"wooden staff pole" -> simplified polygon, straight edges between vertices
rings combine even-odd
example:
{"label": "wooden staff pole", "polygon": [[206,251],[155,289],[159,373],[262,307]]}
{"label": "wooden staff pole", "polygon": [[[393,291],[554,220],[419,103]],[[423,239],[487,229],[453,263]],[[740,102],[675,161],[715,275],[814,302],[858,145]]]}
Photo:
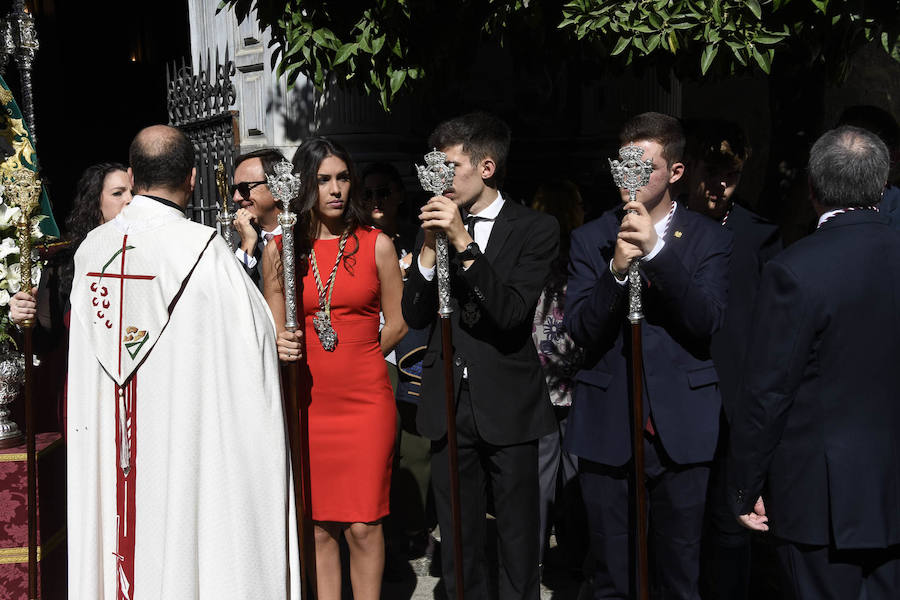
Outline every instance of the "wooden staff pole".
{"label": "wooden staff pole", "polygon": [[[300,402],[301,367],[305,363],[298,360],[284,368],[286,381],[283,393],[283,401],[288,430],[292,468],[301,565],[301,597],[314,600],[317,596],[316,560],[312,521],[309,469],[308,413],[306,404]],[[299,177],[292,174],[293,165],[285,159],[275,166],[276,175],[267,175],[267,182],[271,193],[280,202],[283,209],[278,218],[282,231],[282,264],[284,280],[285,312],[285,329],[292,332],[298,330],[296,296],[297,289],[293,229],[298,217],[291,210],[290,202],[299,192],[301,182]]]}
{"label": "wooden staff pole", "polygon": [[[629,264],[628,273],[629,312],[627,317],[631,325],[631,404],[633,421],[632,426],[632,490],[634,495],[633,510],[632,544],[631,548],[632,560],[636,561],[634,572],[635,597],[644,600],[649,599],[649,577],[647,543],[647,519],[646,492],[644,477],[644,449],[643,445],[645,421],[643,410],[643,370],[641,322],[644,317],[642,310],[642,284],[637,259]],[[629,144],[619,149],[620,160],[609,160],[611,172],[616,185],[627,190],[629,194],[629,202],[635,202],[638,189],[648,184],[653,168],[652,159],[642,160],[644,151],[640,146]]]}
{"label": "wooden staff pole", "polygon": [[[448,240],[445,232],[436,232],[435,237],[436,266],[438,285],[438,313],[441,323],[442,349],[444,372],[448,456],[449,468],[451,514],[453,530],[454,567],[457,600],[464,600],[464,575],[463,568],[461,506],[459,485],[458,452],[456,426],[456,398],[454,384],[452,330],[450,317],[452,313],[450,283]],[[425,155],[426,166],[417,166],[417,173],[423,189],[434,194],[441,194],[452,185],[456,169],[452,163],[447,163],[446,154],[435,149]]]}
{"label": "wooden staff pole", "polygon": [[633,508],[635,523],[633,528],[634,544],[631,548],[636,549],[636,567],[635,580],[638,590],[637,598],[641,600],[649,600],[649,571],[648,567],[646,490],[644,479],[644,459],[643,436],[645,421],[643,410],[643,377],[641,323],[638,321],[631,324],[632,407],[633,421],[632,439],[633,457],[633,483],[634,499]]}
{"label": "wooden staff pole", "polygon": [[[19,323],[23,327],[25,379],[24,387],[26,433],[28,552],[28,562],[29,598],[35,600],[38,596],[38,564],[37,551],[38,541],[37,488],[36,437],[33,398],[33,334],[34,318],[28,318]],[[5,169],[4,175],[6,192],[9,202],[20,208],[20,215],[17,225],[17,234],[19,239],[21,288],[30,292],[32,288],[32,233],[32,214],[38,206],[41,184],[35,172],[25,168]]]}

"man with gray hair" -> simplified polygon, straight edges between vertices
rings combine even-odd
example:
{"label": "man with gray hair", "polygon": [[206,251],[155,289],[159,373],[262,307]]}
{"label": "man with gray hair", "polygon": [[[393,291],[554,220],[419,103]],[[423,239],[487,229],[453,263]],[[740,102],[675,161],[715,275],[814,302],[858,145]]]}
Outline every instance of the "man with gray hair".
{"label": "man with gray hair", "polygon": [[816,231],[768,262],[762,274],[743,383],[732,426],[729,467],[729,486],[735,516],[748,528],[768,532],[779,539],[778,552],[790,576],[796,599],[884,599],[900,597],[900,406],[897,400],[900,376],[896,363],[900,350],[900,237],[878,210],[889,169],[888,149],[878,137],[863,129],[845,126],[826,132],[812,147],[809,164],[811,200],[820,220]]}

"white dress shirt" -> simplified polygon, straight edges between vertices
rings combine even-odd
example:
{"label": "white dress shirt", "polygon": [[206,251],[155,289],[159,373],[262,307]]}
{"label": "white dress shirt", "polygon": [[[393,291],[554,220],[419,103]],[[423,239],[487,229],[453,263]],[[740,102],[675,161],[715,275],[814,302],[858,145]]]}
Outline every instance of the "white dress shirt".
{"label": "white dress shirt", "polygon": [[[268,232],[266,231],[261,231],[257,241],[257,247],[263,250],[271,239],[278,235],[282,235],[282,228],[280,224],[273,230]],[[235,255],[241,263],[245,265],[247,268],[252,269],[257,265],[257,259],[253,256],[246,253],[243,249],[237,248],[235,251]]]}

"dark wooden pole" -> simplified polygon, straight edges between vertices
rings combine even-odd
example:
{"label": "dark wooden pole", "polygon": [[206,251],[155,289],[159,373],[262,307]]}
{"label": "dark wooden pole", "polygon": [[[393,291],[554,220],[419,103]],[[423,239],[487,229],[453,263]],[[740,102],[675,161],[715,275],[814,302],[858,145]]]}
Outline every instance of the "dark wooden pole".
{"label": "dark wooden pole", "polygon": [[644,461],[643,434],[645,426],[645,420],[643,412],[643,376],[641,322],[639,320],[631,324],[632,340],[632,372],[632,400],[633,426],[632,437],[633,465],[634,519],[632,555],[637,561],[634,578],[634,583],[637,591],[634,597],[644,600],[649,598],[648,552],[647,548],[646,493],[644,478]]}
{"label": "dark wooden pole", "polygon": [[456,585],[456,599],[460,600],[464,599],[464,580],[463,567],[461,510],[459,480],[457,437],[456,428],[456,402],[454,386],[454,376],[452,360],[453,352],[451,323],[449,315],[440,317],[441,324],[444,372],[446,409],[451,511],[453,526],[453,544]]}
{"label": "dark wooden pole", "polygon": [[303,598],[315,599],[317,595],[317,587],[314,540],[312,530],[309,466],[308,411],[306,403],[301,403],[299,397],[301,376],[300,370],[304,364],[300,360],[285,366],[283,370],[283,379],[285,383],[283,397],[285,414],[288,428],[293,478],[301,567],[300,577],[301,581],[301,594]]}

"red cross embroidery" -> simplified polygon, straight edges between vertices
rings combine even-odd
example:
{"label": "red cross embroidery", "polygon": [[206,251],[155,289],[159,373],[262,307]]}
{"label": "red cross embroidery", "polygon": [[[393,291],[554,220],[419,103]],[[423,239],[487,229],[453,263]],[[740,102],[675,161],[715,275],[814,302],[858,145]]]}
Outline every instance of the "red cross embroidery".
{"label": "red cross embroidery", "polygon": [[[120,279],[120,292],[119,297],[120,301],[119,314],[118,357],[118,374],[121,374],[122,349],[123,339],[122,331],[123,321],[123,310],[124,284],[126,279],[139,280],[153,280],[157,276],[149,275],[134,275],[125,273],[125,259],[127,250],[134,247],[127,246],[127,233],[123,237],[122,249],[118,252],[121,254],[120,271],[118,274],[105,272],[106,268],[115,257],[115,255],[103,268],[102,272],[90,272],[85,275],[92,277]],[[96,315],[101,319],[105,318],[105,313],[98,310]],[[105,310],[109,305],[108,300],[102,300],[102,306]],[[97,291],[95,282],[91,287],[92,291]],[[111,327],[111,323],[107,320],[106,324],[108,328]],[[102,290],[99,295],[105,296]],[[95,298],[94,306],[98,306]]]}

